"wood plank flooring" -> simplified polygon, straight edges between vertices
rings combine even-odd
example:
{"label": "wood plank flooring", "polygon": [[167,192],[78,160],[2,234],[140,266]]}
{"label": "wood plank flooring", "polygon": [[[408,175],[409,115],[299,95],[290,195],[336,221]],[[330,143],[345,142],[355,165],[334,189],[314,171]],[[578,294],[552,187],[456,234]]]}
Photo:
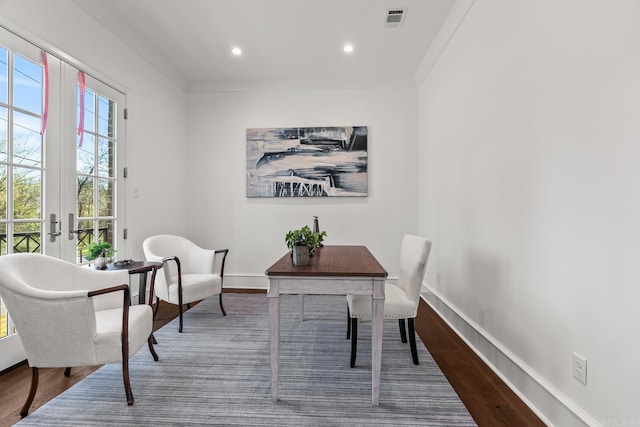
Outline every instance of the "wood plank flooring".
{"label": "wood plank flooring", "polygon": [[[415,323],[416,331],[463,402],[476,422],[481,427],[520,426],[524,427],[545,425],[484,363],[447,325],[427,304],[422,301]],[[0,374],[0,427],[10,426],[20,420],[19,412],[29,391],[31,371],[27,365],[23,364]],[[40,369],[39,387],[30,412],[41,406],[97,369],[96,367],[72,368],[71,376],[66,378],[63,374],[64,369]],[[154,323],[155,331],[179,315],[177,306],[162,303]],[[265,291],[259,290],[245,290],[231,289],[224,292],[248,293]]]}

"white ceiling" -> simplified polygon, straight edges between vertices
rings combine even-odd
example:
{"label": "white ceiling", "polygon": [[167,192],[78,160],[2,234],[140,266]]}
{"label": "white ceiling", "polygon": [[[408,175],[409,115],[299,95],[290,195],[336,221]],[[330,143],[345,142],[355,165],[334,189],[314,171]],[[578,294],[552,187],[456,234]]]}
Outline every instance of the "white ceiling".
{"label": "white ceiling", "polygon": [[[186,90],[202,85],[254,81],[306,81],[310,80],[411,81],[419,65],[455,0],[155,0],[73,0],[82,8]],[[402,27],[390,28],[385,23],[388,9],[406,8],[407,12]],[[355,50],[350,54],[345,54],[342,49],[345,43],[352,43]],[[230,53],[235,45],[244,51],[239,58]]]}

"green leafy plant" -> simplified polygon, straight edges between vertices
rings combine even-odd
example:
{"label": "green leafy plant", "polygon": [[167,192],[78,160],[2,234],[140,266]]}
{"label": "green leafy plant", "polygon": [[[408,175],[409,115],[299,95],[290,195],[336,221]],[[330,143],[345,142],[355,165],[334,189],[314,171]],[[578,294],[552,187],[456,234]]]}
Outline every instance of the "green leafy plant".
{"label": "green leafy plant", "polygon": [[109,242],[94,242],[87,248],[89,252],[85,255],[85,259],[89,260],[93,260],[101,256],[109,258],[113,256],[116,251]]}
{"label": "green leafy plant", "polygon": [[318,232],[313,231],[307,226],[305,226],[300,229],[292,230],[286,233],[285,240],[288,248],[292,250],[294,246],[308,246],[311,254],[316,248],[320,247],[324,239],[327,235],[326,231]]}

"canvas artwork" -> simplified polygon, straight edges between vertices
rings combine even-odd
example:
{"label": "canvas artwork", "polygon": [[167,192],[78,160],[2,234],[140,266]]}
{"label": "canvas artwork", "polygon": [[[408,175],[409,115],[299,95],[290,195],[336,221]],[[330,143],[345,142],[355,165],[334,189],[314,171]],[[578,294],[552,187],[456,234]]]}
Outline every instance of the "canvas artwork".
{"label": "canvas artwork", "polygon": [[264,128],[246,129],[247,149],[247,178],[246,191],[247,197],[310,197],[367,196],[368,187],[367,156],[367,145],[368,131],[366,126],[347,127]]}

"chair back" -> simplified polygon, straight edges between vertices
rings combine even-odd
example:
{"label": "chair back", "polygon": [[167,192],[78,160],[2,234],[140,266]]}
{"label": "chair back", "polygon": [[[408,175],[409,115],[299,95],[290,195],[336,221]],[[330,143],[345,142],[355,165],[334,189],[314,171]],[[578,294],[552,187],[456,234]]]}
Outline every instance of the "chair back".
{"label": "chair back", "polygon": [[402,288],[410,299],[415,302],[419,301],[420,292],[432,244],[429,240],[413,235],[405,235],[402,240],[400,259],[400,271],[399,275],[398,286]]}
{"label": "chair back", "polygon": [[[214,268],[214,263],[215,251],[204,249],[188,239],[181,236],[165,234],[148,237],[143,243],[143,249],[145,257],[148,261],[161,261],[166,257],[175,256],[179,259],[182,274],[200,273],[203,274],[212,273]],[[175,262],[169,262],[164,265],[162,270],[163,274],[157,277],[155,286],[156,294],[162,299],[167,300],[169,294],[168,286],[177,282],[177,268]]]}
{"label": "chair back", "polygon": [[96,328],[95,310],[97,306],[108,308],[114,304],[122,306],[122,296],[111,297],[106,295],[89,298],[88,291],[129,282],[127,272],[100,272],[41,254],[8,254],[0,257],[0,294],[14,323],[30,363],[31,367],[52,367],[90,365],[96,358],[94,343]]}

